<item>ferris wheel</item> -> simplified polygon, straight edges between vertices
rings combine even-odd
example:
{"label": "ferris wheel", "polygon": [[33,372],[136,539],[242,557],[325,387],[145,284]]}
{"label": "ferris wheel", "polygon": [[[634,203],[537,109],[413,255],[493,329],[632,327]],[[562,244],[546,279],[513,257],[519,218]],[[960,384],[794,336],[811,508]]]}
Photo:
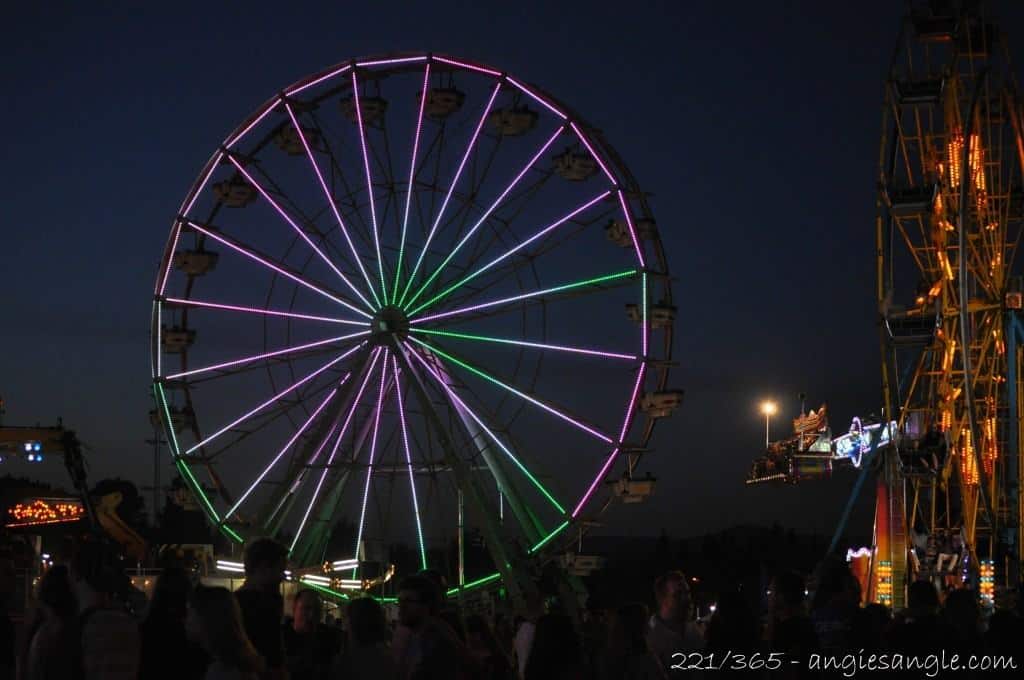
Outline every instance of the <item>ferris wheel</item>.
{"label": "ferris wheel", "polygon": [[878,563],[895,584],[913,567],[923,579],[936,565],[907,563],[909,534],[923,528],[932,542],[962,538],[966,548],[947,571],[959,582],[972,573],[991,589],[995,564],[1009,581],[1019,573],[1022,517],[1019,382],[1021,287],[1015,257],[1024,224],[1022,169],[1024,165],[1021,105],[1002,36],[977,3],[913,3],[905,20],[887,84],[879,178],[880,198],[877,230],[878,298],[881,317],[885,403],[905,435],[904,455],[886,458],[875,531],[886,538]]}
{"label": "ferris wheel", "polygon": [[665,255],[646,196],[603,136],[551,95],[495,68],[435,54],[405,54],[349,61],[290,85],[262,105],[225,139],[203,168],[175,217],[156,278],[151,343],[154,392],[177,469],[212,523],[234,542],[270,534],[285,543],[293,566],[342,565],[348,578],[319,581],[325,591],[369,588],[393,573],[433,567],[448,572],[459,590],[501,581],[515,594],[531,565],[564,551],[613,500],[642,501],[653,481],[635,474],[656,422],[679,406],[681,393],[668,387],[675,311]]}

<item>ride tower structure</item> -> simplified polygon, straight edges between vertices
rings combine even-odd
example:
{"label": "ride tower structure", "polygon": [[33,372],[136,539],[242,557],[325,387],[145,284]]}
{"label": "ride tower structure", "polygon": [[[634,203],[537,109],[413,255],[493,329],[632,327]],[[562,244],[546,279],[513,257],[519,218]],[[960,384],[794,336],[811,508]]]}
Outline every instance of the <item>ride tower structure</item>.
{"label": "ride tower structure", "polygon": [[[879,166],[876,232],[877,289],[882,357],[883,402],[886,418],[898,420],[898,445],[882,453],[872,581],[892,588],[893,606],[901,606],[906,582],[944,570],[960,583],[995,565],[1003,583],[1016,583],[1020,576],[1021,514],[1020,370],[1019,267],[1016,255],[1024,219],[1024,146],[1020,100],[1003,36],[978,2],[931,2],[909,2],[885,89]],[[913,535],[933,541],[963,540],[964,548],[955,568],[926,559],[921,563],[911,555]]]}

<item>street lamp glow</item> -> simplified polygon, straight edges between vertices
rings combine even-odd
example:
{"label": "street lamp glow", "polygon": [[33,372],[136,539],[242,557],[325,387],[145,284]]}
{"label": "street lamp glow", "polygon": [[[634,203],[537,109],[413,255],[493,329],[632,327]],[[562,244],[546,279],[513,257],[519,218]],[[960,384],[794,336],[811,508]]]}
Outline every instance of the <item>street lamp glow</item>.
{"label": "street lamp glow", "polygon": [[767,449],[770,445],[770,420],[771,416],[777,413],[778,408],[775,402],[766,400],[761,403],[761,412],[765,415],[766,429],[766,436],[765,443]]}

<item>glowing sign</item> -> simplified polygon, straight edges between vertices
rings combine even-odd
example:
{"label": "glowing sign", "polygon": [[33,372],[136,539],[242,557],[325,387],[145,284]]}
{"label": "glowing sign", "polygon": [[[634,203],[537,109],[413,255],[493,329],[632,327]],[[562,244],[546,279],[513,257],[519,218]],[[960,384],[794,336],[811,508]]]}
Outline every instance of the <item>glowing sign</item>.
{"label": "glowing sign", "polygon": [[68,499],[49,499],[39,498],[26,503],[19,503],[8,509],[8,523],[4,526],[8,528],[78,521],[84,516],[84,509],[79,501]]}
{"label": "glowing sign", "polygon": [[878,448],[888,445],[892,440],[897,428],[897,423],[891,420],[886,427],[881,422],[863,426],[859,418],[854,418],[849,432],[833,440],[834,458],[848,458],[855,467],[860,467],[863,456],[870,453]]}

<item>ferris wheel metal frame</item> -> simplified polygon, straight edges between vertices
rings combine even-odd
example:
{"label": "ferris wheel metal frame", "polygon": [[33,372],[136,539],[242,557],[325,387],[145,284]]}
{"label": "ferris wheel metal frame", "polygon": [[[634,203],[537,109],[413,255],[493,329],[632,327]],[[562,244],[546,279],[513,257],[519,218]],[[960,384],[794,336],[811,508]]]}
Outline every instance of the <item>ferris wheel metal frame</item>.
{"label": "ferris wheel metal frame", "polygon": [[[908,571],[908,537],[915,526],[925,526],[930,536],[962,530],[966,539],[963,577],[987,573],[987,588],[997,566],[1007,580],[1019,578],[1022,516],[1019,382],[1019,269],[1013,267],[1024,224],[1022,178],[1024,143],[1020,101],[1002,34],[975,4],[912,2],[903,22],[886,87],[879,166],[879,196],[876,228],[877,300],[879,305],[884,407],[899,423],[902,451],[887,451],[881,465],[875,527],[877,552],[872,567],[873,589],[891,593],[891,604],[902,606]],[[915,470],[905,464],[907,454],[931,433],[941,433],[938,472]]]}
{"label": "ferris wheel metal frame", "polygon": [[[379,475],[408,476],[423,566],[428,566],[412,451],[427,449],[435,438],[443,454],[423,462],[432,475],[442,468],[456,478],[460,549],[457,593],[501,581],[516,599],[532,586],[537,566],[576,541],[619,494],[627,494],[656,422],[680,405],[681,392],[668,389],[675,311],[667,262],[646,194],[604,136],[549,93],[486,65],[431,53],[404,53],[350,60],[293,83],[269,99],[228,136],[207,162],[179,208],[159,268],[153,302],[151,345],[154,395],[176,468],[211,522],[234,543],[262,534],[281,535],[314,478],[320,477],[289,547],[295,563],[315,569],[324,563],[324,549],[350,473],[366,470],[356,550],[357,562],[371,486]],[[477,320],[512,309],[541,309],[546,334],[548,305],[617,289],[625,284],[636,292],[622,317],[639,328],[631,351],[614,351],[452,330],[435,322]],[[529,405],[607,445],[582,496],[562,505],[520,460],[510,426]],[[635,373],[620,424],[595,423],[533,392],[547,354],[609,358],[632,366]],[[504,203],[529,202],[531,195],[516,186],[543,163],[543,176],[581,185],[598,181],[604,189],[524,240],[498,214]],[[629,269],[553,284],[542,282],[535,261],[586,231],[595,233],[603,224],[606,240],[588,243],[597,261],[608,241],[636,257]],[[265,331],[262,352],[197,366],[190,359],[204,330],[190,327],[190,316],[206,313],[260,318]],[[526,137],[541,117],[556,124],[552,133],[488,209],[476,199],[490,166],[478,160],[484,138]],[[455,83],[484,78],[491,88],[482,113],[469,124],[469,141],[446,188],[418,177],[450,117],[470,100]],[[401,181],[377,154],[389,160],[384,90],[388,79],[422,76],[408,178]],[[210,427],[195,397],[223,378],[263,368],[274,395],[226,425]],[[288,421],[294,433],[244,493],[234,493],[217,460]],[[272,276],[263,304],[196,298],[221,260],[241,260]],[[276,229],[291,230],[290,242],[281,253],[266,252],[245,241],[256,230],[229,233],[219,221],[255,202],[271,207]],[[268,175],[267,153],[284,153],[307,161],[308,180],[326,202],[313,217]],[[359,139],[351,150],[364,188],[350,191],[328,127],[314,111],[338,98]],[[464,502],[479,524],[496,571],[467,582],[462,565]],[[444,343],[463,340],[517,349],[512,379],[487,371]],[[542,526],[509,477],[520,473],[553,503],[561,520]],[[527,542],[510,540],[497,521],[494,500],[481,488],[476,466],[491,476]],[[292,324],[334,324],[340,332],[329,338],[271,350],[271,328],[296,343]],[[242,519],[241,509],[286,460],[287,472],[253,518]],[[488,413],[479,407],[484,399],[467,384],[477,378],[504,392]],[[338,305],[333,313],[311,313],[295,306],[303,294]],[[485,292],[514,273],[520,293],[486,300]],[[326,355],[331,360],[300,379],[296,362]],[[307,582],[330,595],[345,597],[329,579]],[[388,468],[373,456],[384,449],[394,452],[396,463]],[[478,267],[494,242],[504,245],[503,254]],[[446,229],[456,229],[451,250],[436,245]],[[463,218],[457,228],[442,220],[448,206]],[[497,427],[498,412],[514,399],[521,401]],[[468,264],[455,258],[466,244],[476,248]],[[393,222],[400,245],[387,244],[385,227]],[[419,211],[421,191],[432,197],[425,219]],[[411,228],[418,221],[422,231],[417,257]],[[473,235],[491,229],[487,245],[473,244]],[[414,418],[426,432],[423,446],[412,431]],[[531,374],[523,353],[540,352]],[[564,224],[573,231],[558,242],[551,237]],[[431,142],[424,127],[435,122],[439,131]],[[212,443],[224,434],[235,438],[217,449]],[[556,143],[569,141],[564,152],[550,157]],[[205,474],[215,493],[208,494],[199,477]],[[274,305],[290,290],[288,308]],[[607,478],[621,462],[622,478]],[[381,421],[392,418],[390,431],[382,432]],[[368,443],[367,463],[358,461]],[[443,140],[435,160],[442,165]],[[470,174],[470,188],[458,186]]]}

